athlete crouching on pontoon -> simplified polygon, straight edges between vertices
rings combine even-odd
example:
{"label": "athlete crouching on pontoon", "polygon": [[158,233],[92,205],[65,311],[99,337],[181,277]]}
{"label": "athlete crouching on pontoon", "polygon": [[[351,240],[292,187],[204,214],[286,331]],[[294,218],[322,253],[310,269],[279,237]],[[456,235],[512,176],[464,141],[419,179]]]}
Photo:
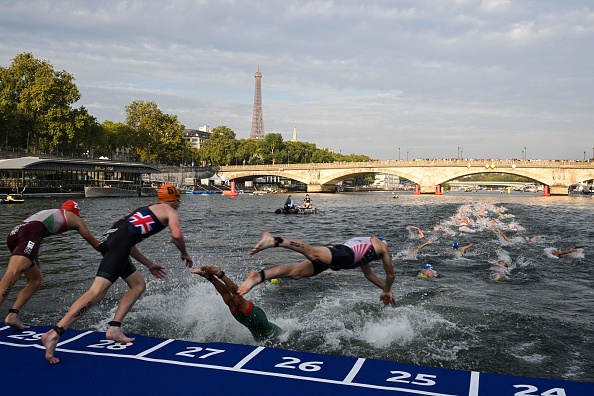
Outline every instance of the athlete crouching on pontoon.
{"label": "athlete crouching on pontoon", "polygon": [[[282,265],[257,272],[252,270],[248,277],[239,287],[238,294],[243,295],[259,284],[268,279],[279,278],[288,278],[297,279],[314,276],[328,269],[336,270],[349,269],[360,267],[365,277],[372,283],[382,290],[380,300],[386,305],[397,305],[391,288],[395,278],[393,265],[387,243],[384,239],[373,236],[369,237],[358,237],[350,239],[343,244],[330,246],[314,247],[302,241],[271,236],[267,231],[249,253],[250,257],[263,250],[274,247],[282,247],[300,253],[305,256],[305,260],[296,265]],[[385,282],[379,279],[376,274],[372,271],[369,262],[381,259],[386,276]]]}
{"label": "athlete crouching on pontoon", "polygon": [[212,283],[215,288],[219,293],[235,319],[246,327],[252,334],[256,341],[264,341],[270,339],[278,338],[284,332],[280,327],[273,323],[268,321],[267,317],[263,310],[248,300],[237,294],[237,286],[225,273],[219,266],[204,266],[199,269],[190,271],[194,274],[197,274],[202,276]]}

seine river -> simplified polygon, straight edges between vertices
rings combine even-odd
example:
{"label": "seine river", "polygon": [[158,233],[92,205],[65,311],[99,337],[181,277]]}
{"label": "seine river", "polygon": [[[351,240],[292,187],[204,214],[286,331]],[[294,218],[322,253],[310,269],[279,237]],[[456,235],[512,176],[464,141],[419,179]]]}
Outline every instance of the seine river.
{"label": "seine river", "polygon": [[[300,261],[302,257],[285,249],[270,249],[249,258],[247,254],[264,231],[317,244],[340,243],[354,236],[378,235],[387,239],[394,260],[397,279],[393,288],[398,307],[384,307],[379,300],[379,290],[365,279],[360,270],[328,271],[313,278],[283,281],[278,289],[259,285],[247,295],[287,332],[274,347],[503,374],[594,382],[594,271],[592,267],[594,200],[590,197],[546,197],[530,193],[499,194],[480,192],[419,196],[401,192],[398,199],[387,193],[311,194],[319,213],[310,215],[286,215],[273,213],[284,202],[285,196],[274,194],[259,196],[183,195],[180,210],[184,235],[196,265],[220,265],[239,284],[251,270]],[[157,281],[142,267],[148,282],[147,292],[128,315],[123,328],[125,332],[205,342],[217,341],[255,344],[249,332],[233,319],[212,286],[184,268],[166,230],[139,245],[140,250],[166,268],[167,278]],[[45,239],[40,255],[45,284],[22,312],[23,320],[36,325],[54,325],[72,302],[89,287],[101,258],[75,231]],[[83,217],[96,236],[107,230],[114,220],[138,207],[151,202],[151,198],[109,199],[79,199]],[[120,279],[112,288],[105,300],[75,324],[76,328],[104,331],[126,286]],[[1,207],[0,234],[7,235],[14,225],[38,210],[60,206],[62,199],[28,199],[25,204]],[[509,263],[510,275],[498,282],[492,281],[490,268],[500,259]],[[581,245],[585,251],[551,259],[548,248],[567,249]],[[431,280],[416,277],[424,263],[432,264],[440,276]],[[452,242],[476,244],[461,257],[450,253]],[[2,308],[5,313],[24,283],[20,282]],[[459,226],[464,216],[470,217],[469,232],[460,232]],[[495,225],[512,240],[511,244],[485,225]],[[9,255],[4,244],[0,254],[3,274]],[[436,242],[414,254],[413,249],[431,238]],[[408,225],[420,227],[426,236],[422,239]],[[383,277],[382,265],[377,261],[372,267]],[[526,239],[538,235],[537,240],[527,243]],[[304,194],[293,194],[299,201]]]}

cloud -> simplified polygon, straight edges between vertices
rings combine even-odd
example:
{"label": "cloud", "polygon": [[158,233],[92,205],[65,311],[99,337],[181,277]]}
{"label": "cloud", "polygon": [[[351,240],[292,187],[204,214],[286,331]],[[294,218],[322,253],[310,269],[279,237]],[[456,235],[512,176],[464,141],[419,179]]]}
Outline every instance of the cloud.
{"label": "cloud", "polygon": [[583,158],[583,145],[591,146],[593,66],[594,13],[587,3],[578,0],[532,2],[497,0],[474,1],[454,0],[435,3],[428,0],[389,2],[375,0],[311,1],[236,0],[208,1],[175,0],[165,3],[159,1],[105,0],[93,2],[35,0],[4,2],[0,16],[0,65],[7,66],[18,53],[29,52],[74,75],[83,96],[81,102],[99,120],[123,121],[125,106],[135,100],[154,100],[164,112],[176,115],[188,127],[227,125],[241,138],[250,136],[255,70],[261,67],[265,130],[282,133],[286,140],[290,139],[296,123],[299,139],[346,153],[366,154],[379,159],[394,158],[399,148],[413,157],[456,157],[458,145],[474,157],[518,158],[524,145],[537,158]]}

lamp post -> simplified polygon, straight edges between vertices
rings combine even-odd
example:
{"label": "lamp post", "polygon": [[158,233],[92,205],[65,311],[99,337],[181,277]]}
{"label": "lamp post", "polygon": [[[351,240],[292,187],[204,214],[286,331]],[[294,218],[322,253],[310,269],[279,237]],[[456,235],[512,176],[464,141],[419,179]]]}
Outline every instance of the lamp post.
{"label": "lamp post", "polygon": [[586,159],[586,151],[584,151],[584,155],[583,159],[584,163]]}
{"label": "lamp post", "polygon": [[527,151],[525,146],[524,149],[524,160],[527,161]]}
{"label": "lamp post", "polygon": [[463,159],[463,147],[460,147],[460,158]]}
{"label": "lamp post", "polygon": [[[401,157],[400,156],[400,147],[398,147],[398,160],[399,162]],[[593,154],[594,152],[594,147],[593,149]],[[594,157],[594,154],[593,155]]]}
{"label": "lamp post", "polygon": [[523,161],[525,157],[524,156],[524,152],[522,149],[522,154],[521,158]]}
{"label": "lamp post", "polygon": [[460,146],[458,146],[457,160],[458,159],[460,159]]}
{"label": "lamp post", "polygon": [[407,160],[408,161],[409,160],[409,156],[407,155],[409,155],[409,151],[407,151],[406,161]]}

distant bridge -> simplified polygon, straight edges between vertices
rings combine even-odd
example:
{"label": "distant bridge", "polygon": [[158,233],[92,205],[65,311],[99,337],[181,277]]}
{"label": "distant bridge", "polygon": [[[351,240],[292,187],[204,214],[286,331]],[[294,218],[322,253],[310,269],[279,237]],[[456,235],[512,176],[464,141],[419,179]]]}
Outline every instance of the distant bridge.
{"label": "distant bridge", "polygon": [[296,164],[221,166],[218,174],[230,180],[240,181],[265,176],[278,176],[306,183],[308,192],[335,192],[337,183],[361,174],[376,173],[395,175],[416,183],[415,193],[430,194],[441,194],[441,185],[468,175],[484,173],[503,173],[525,177],[546,186],[544,194],[567,195],[568,185],[594,179],[594,162],[566,161],[557,160],[551,161],[485,160],[425,160],[403,161],[387,161],[318,163]]}

